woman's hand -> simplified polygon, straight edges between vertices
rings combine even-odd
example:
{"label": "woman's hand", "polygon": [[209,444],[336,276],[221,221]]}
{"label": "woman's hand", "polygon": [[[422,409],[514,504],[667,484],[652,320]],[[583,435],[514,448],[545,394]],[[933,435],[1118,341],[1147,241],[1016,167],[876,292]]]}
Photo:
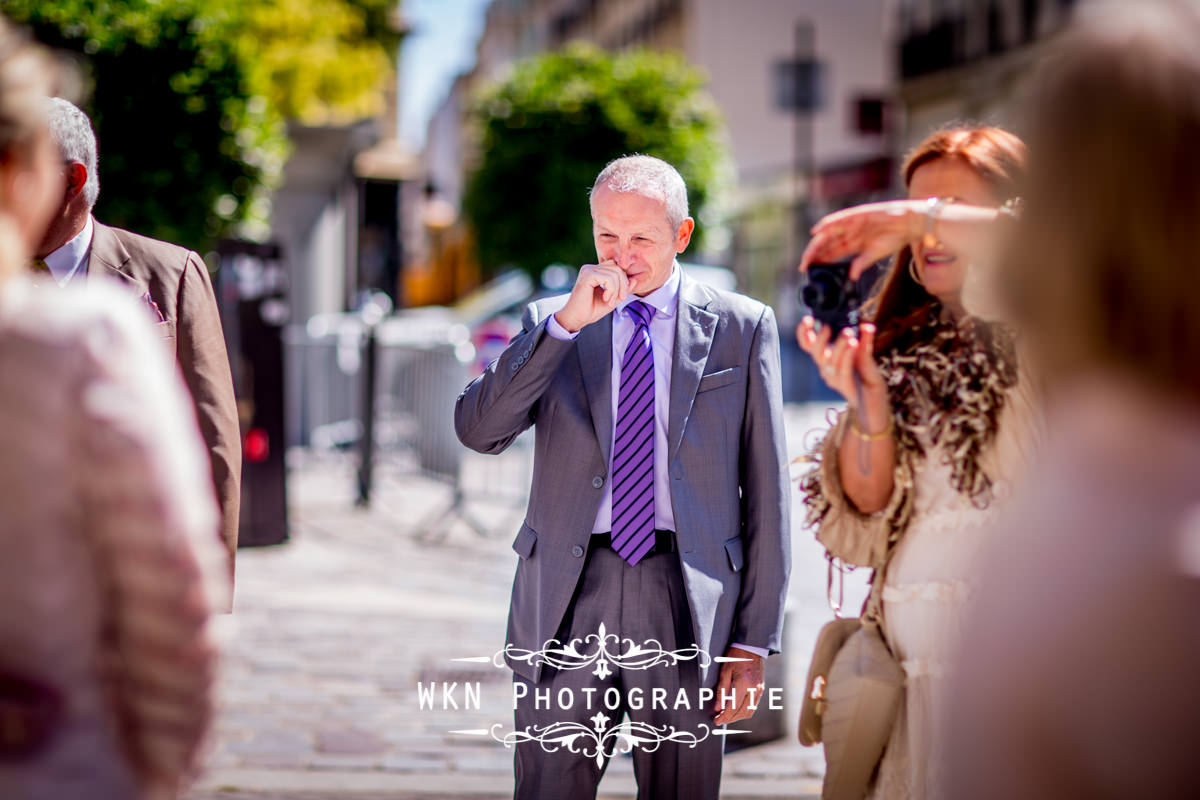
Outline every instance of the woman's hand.
{"label": "woman's hand", "polygon": [[[892,424],[892,409],[884,378],[873,357],[875,327],[868,323],[861,323],[859,336],[847,329],[842,332],[833,346],[829,347],[830,329],[816,330],[814,320],[806,316],[797,328],[798,343],[814,360],[827,384],[846,399],[852,425],[849,430],[859,435],[844,435],[838,445],[837,468],[845,497],[862,513],[869,514],[884,509],[892,492],[896,454],[894,438],[889,434]],[[862,385],[862,407],[858,408],[860,396],[855,383],[856,374]]]}
{"label": "woman's hand", "polygon": [[806,316],[797,328],[797,337],[800,347],[813,358],[826,384],[845,398],[851,409],[858,406],[859,396],[855,381],[856,374],[862,385],[862,397],[867,423],[872,431],[886,428],[891,412],[890,402],[885,380],[873,356],[875,331],[874,324],[861,323],[858,336],[849,328],[845,328],[830,347],[830,330],[825,327],[818,331],[812,316]]}
{"label": "woman's hand", "polygon": [[850,278],[857,280],[870,265],[894,253],[921,236],[924,228],[923,211],[928,204],[924,201],[896,200],[858,205],[824,216],[811,230],[812,237],[802,255],[799,270],[804,273],[811,263],[840,261],[855,254],[850,269]]}
{"label": "woman's hand", "polygon": [[[851,207],[825,216],[811,229],[812,236],[802,256],[799,268],[802,273],[813,263],[840,261],[854,255],[850,268],[850,277],[856,280],[872,264],[897,252],[905,246],[914,243],[928,233],[935,239],[945,242],[951,249],[971,253],[987,242],[978,235],[999,217],[997,209],[954,202],[939,206],[932,205],[927,198],[869,203]],[[937,215],[927,229],[928,215],[937,207]]]}

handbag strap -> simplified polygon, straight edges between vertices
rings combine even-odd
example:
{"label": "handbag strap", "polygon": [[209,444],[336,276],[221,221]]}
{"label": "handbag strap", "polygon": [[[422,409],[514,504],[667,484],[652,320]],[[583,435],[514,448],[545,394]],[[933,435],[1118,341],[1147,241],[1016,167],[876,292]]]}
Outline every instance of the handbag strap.
{"label": "handbag strap", "polygon": [[[875,625],[883,636],[883,613],[882,590],[886,569],[891,559],[895,543],[891,543],[883,563],[874,569],[869,584],[869,592],[860,612],[860,619],[864,625]],[[844,588],[845,572],[850,570],[827,550],[826,554],[827,564],[827,580],[826,593],[827,601],[836,618],[841,618],[844,604]],[[837,599],[834,598],[834,572],[838,572]]]}
{"label": "handbag strap", "polygon": [[862,625],[874,627],[881,641],[894,658],[899,662],[899,657],[889,642],[885,632],[883,602],[882,596],[886,578],[886,573],[889,566],[899,539],[889,545],[884,561],[874,572],[871,579],[870,590],[863,607],[860,619]]}
{"label": "handbag strap", "polygon": [[[904,535],[902,530],[899,537],[888,543],[882,564],[874,568],[870,583],[869,593],[864,603],[860,616],[861,624],[874,626],[886,645],[887,641],[884,634],[882,589],[884,585],[886,571],[899,540]],[[835,618],[840,617],[843,599],[845,565],[839,563],[838,569],[840,573],[838,603],[833,603],[832,588],[835,556],[826,547],[826,555],[828,563],[827,588],[827,600],[834,612]],[[847,409],[847,414],[861,413],[861,409],[865,407],[863,386],[859,377],[855,372],[854,379],[858,403],[856,407]],[[860,467],[865,473],[869,467],[869,456],[867,448],[863,447],[859,451]],[[866,420],[862,418],[859,422],[861,429],[866,429]]]}
{"label": "handbag strap", "polygon": [[844,564],[839,562],[836,568],[839,576],[838,587],[838,596],[836,602],[833,597],[833,577],[835,569],[834,563],[837,558],[826,549],[827,567],[827,582],[826,593],[827,603],[833,611],[835,618],[841,618],[841,613],[844,603],[844,577],[847,570]]}
{"label": "handbag strap", "polygon": [[882,590],[884,585],[886,569],[891,559],[893,546],[889,547],[888,553],[882,565],[875,569],[870,581],[870,587],[868,595],[864,602],[860,616],[864,624],[872,624],[879,628],[881,635],[883,631],[883,611]]}

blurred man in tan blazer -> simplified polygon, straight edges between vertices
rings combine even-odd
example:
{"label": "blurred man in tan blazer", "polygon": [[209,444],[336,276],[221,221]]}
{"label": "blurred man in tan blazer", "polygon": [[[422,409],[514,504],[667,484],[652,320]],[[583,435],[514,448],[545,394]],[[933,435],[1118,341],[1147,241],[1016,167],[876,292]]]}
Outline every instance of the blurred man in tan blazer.
{"label": "blurred man in tan blazer", "polygon": [[213,289],[204,263],[194,251],[98,223],[90,214],[99,193],[96,138],[88,117],[71,103],[57,98],[49,102],[50,132],[63,157],[66,185],[60,206],[35,255],[35,267],[49,272],[60,286],[100,274],[121,283],[147,306],[164,341],[169,343],[191,395],[201,432],[208,448],[214,486],[221,510],[220,533],[229,555],[231,573],[237,544],[240,502],[241,448],[239,424],[229,362]]}

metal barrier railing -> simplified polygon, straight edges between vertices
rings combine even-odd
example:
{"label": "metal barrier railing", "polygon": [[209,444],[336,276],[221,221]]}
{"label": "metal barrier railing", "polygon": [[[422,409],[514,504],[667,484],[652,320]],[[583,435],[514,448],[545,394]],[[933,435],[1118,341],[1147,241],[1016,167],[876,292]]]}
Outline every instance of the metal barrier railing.
{"label": "metal barrier railing", "polygon": [[530,439],[521,436],[503,456],[475,456],[458,442],[453,426],[454,401],[468,381],[475,354],[468,329],[449,315],[432,311],[387,317],[369,313],[319,315],[284,332],[289,406],[288,444],[320,452],[352,449],[358,454],[357,499],[360,505],[368,505],[378,476],[424,476],[446,483],[452,491],[447,509],[421,526],[426,537],[439,537],[453,518],[461,519],[482,535],[490,535],[492,528],[471,514],[467,503],[477,501],[508,506],[523,505],[527,496],[532,459]]}

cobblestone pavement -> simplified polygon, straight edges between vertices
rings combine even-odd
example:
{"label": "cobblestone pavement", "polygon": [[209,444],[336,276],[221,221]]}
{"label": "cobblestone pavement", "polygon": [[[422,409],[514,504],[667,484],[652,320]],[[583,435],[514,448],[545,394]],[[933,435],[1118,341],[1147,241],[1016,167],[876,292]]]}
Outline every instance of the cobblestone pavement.
{"label": "cobblestone pavement", "polygon": [[[353,507],[353,459],[296,455],[289,477],[291,543],[238,553],[236,613],[221,620],[226,653],[220,687],[221,705],[211,756],[187,800],[320,800],[327,798],[382,800],[459,797],[475,800],[512,797],[512,751],[487,737],[451,732],[511,725],[511,673],[490,664],[452,659],[489,656],[502,649],[508,598],[516,557],[509,546],[523,511],[515,502],[470,505],[470,510],[493,533],[485,537],[453,518],[444,527],[432,524],[453,497],[449,489],[436,481],[381,469],[370,510]],[[786,738],[726,755],[722,798],[817,797],[823,765],[820,750],[800,747],[793,737],[807,661],[818,627],[831,616],[825,602],[826,567],[822,552],[796,514],[784,682]],[[470,454],[465,468],[486,482],[525,482],[523,465]],[[630,758],[615,758],[600,787],[600,797],[632,797],[635,792]],[[800,454],[803,434],[821,421],[821,411],[812,407],[788,408],[789,453]],[[433,710],[419,708],[417,685],[457,683],[452,696]],[[465,708],[464,683],[480,685],[479,707]],[[861,581],[849,582],[846,600],[862,599]]]}

